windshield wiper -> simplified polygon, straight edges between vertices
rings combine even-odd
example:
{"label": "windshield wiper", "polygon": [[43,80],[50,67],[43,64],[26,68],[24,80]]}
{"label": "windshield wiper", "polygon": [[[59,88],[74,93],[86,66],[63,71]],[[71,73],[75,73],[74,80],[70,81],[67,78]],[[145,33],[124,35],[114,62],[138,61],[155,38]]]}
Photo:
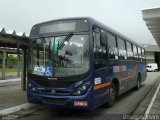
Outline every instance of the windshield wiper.
{"label": "windshield wiper", "polygon": [[61,50],[64,46],[66,44],[63,44],[67,41],[68,43],[69,39],[73,36],[73,33],[69,33],[63,40],[60,44],[59,46],[59,50]]}

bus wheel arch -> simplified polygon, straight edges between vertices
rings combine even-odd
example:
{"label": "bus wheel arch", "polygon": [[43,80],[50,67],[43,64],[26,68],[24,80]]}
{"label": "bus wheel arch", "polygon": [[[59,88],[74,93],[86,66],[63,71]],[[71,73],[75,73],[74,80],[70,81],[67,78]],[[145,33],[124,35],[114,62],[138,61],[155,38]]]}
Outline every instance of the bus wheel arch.
{"label": "bus wheel arch", "polygon": [[111,88],[110,86],[109,93],[110,97],[108,102],[107,103],[107,107],[111,107],[114,103],[117,95],[118,95],[119,91],[119,84],[118,79],[113,79],[111,83]]}
{"label": "bus wheel arch", "polygon": [[117,78],[115,78],[111,81],[113,82],[111,83],[115,85],[116,95],[117,97],[119,94],[119,82]]}

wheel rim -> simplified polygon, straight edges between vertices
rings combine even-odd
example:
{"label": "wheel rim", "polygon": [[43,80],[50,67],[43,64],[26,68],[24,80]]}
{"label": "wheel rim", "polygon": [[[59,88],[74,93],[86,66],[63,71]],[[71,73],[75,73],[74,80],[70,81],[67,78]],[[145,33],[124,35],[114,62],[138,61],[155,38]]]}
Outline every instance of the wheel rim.
{"label": "wheel rim", "polygon": [[114,100],[115,98],[115,92],[113,88],[111,88],[110,91],[110,96],[111,100]]}
{"label": "wheel rim", "polygon": [[140,81],[138,79],[138,84],[137,86],[139,89],[140,85]]}

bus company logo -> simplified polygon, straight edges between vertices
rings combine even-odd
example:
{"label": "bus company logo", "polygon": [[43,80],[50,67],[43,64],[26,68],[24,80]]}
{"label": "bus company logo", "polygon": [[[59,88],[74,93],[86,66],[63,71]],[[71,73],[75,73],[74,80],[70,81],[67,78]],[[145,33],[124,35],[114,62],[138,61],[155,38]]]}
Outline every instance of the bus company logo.
{"label": "bus company logo", "polygon": [[126,66],[113,66],[113,70],[114,74],[116,72],[122,72],[126,71]]}
{"label": "bus company logo", "polygon": [[54,90],[52,90],[51,93],[54,94],[57,92]]}
{"label": "bus company logo", "polygon": [[74,106],[88,106],[88,102],[86,101],[74,101]]}
{"label": "bus company logo", "polygon": [[124,67],[123,69],[123,66],[119,66],[119,71],[123,71]]}

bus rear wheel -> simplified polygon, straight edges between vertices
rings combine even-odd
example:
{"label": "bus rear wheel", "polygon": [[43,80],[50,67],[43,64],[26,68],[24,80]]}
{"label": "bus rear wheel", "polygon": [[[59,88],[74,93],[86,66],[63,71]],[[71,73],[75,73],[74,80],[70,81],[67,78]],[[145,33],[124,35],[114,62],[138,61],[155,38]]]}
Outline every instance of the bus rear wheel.
{"label": "bus rear wheel", "polygon": [[116,94],[115,86],[112,82],[111,88],[109,90],[109,97],[110,95],[109,100],[107,103],[107,107],[111,107],[114,103],[115,102]]}

